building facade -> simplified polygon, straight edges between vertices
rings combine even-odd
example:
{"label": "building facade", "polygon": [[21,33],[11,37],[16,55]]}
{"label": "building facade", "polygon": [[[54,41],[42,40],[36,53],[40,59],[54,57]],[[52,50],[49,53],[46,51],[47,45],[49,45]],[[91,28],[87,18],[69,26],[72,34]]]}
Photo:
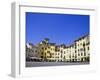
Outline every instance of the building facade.
{"label": "building facade", "polygon": [[82,37],[75,41],[76,49],[75,49],[77,56],[77,61],[89,61],[90,53],[90,48],[89,50],[90,44],[90,43],[89,39],[90,41],[89,36],[85,36],[83,37]]}
{"label": "building facade", "polygon": [[36,45],[35,47],[32,43],[28,43],[27,45],[26,43],[26,59],[29,60],[31,58],[37,58],[38,56],[37,50],[38,52]]}
{"label": "building facade", "polygon": [[68,46],[67,46],[64,44],[60,45],[56,45],[56,43],[50,43],[48,38],[46,38],[38,44],[37,43],[37,47],[32,47],[32,51],[34,51],[30,53],[28,52],[25,53],[32,55],[31,56],[33,55],[31,54],[35,54],[33,53],[37,54],[37,57],[42,59],[42,61],[48,61],[63,62],[81,62],[88,61],[89,63],[90,57],[90,47],[89,49],[90,45],[90,42],[89,35],[85,35],[87,36],[84,36],[74,41],[73,44],[72,44]]}

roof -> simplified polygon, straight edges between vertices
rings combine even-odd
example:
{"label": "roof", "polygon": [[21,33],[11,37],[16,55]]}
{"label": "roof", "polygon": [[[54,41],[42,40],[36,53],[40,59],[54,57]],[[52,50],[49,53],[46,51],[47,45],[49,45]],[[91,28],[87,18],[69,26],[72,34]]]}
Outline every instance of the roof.
{"label": "roof", "polygon": [[75,42],[76,42],[83,39],[87,37],[89,37],[89,35],[84,35],[86,36],[82,36],[74,41]]}

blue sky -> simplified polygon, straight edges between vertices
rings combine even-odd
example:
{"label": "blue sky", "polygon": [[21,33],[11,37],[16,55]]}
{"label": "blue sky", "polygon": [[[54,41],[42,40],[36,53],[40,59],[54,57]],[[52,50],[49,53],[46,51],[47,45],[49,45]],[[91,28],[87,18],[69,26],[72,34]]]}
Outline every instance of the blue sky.
{"label": "blue sky", "polygon": [[71,44],[73,41],[82,36],[89,34],[89,22],[90,18],[89,15],[82,15],[66,14],[56,14],[44,13],[40,13],[26,12],[26,43],[31,43],[36,44],[38,43],[45,38],[49,38],[51,40],[49,41],[57,44],[63,44],[63,43],[67,45]]}

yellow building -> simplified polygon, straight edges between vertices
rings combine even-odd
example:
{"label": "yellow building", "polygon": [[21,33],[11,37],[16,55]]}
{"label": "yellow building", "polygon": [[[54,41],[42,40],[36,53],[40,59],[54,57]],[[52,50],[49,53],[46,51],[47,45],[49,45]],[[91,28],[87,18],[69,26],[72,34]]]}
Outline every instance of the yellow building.
{"label": "yellow building", "polygon": [[85,35],[87,36],[84,36],[74,41],[73,44],[66,46],[65,44],[59,45],[54,44],[56,43],[50,43],[48,38],[46,38],[38,44],[36,50],[37,48],[37,52],[38,56],[37,57],[42,59],[42,61],[55,61],[56,62],[61,61],[65,62],[64,61],[68,62],[83,61],[89,61],[90,59],[89,60],[90,56],[90,51],[89,47],[90,47],[89,35]]}
{"label": "yellow building", "polygon": [[55,59],[55,43],[49,43],[49,39],[45,38],[47,39],[45,39],[38,44],[38,51],[39,57],[43,58],[44,61],[54,61]]}
{"label": "yellow building", "polygon": [[57,61],[61,61],[61,58],[60,47],[61,46],[57,45],[55,47],[55,59],[56,63]]}

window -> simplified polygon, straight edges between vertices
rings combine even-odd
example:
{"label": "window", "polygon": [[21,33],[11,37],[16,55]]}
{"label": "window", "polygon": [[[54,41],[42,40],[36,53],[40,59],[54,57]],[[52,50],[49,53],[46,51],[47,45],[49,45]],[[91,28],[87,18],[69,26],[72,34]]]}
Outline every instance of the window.
{"label": "window", "polygon": [[78,45],[79,47],[79,44]]}
{"label": "window", "polygon": [[37,49],[35,52],[37,53]]}
{"label": "window", "polygon": [[77,48],[76,44],[75,46],[75,50]]}
{"label": "window", "polygon": [[62,55],[61,53],[61,57],[62,59]]}
{"label": "window", "polygon": [[45,50],[47,49],[46,47]]}
{"label": "window", "polygon": [[83,54],[84,53],[81,53],[81,57]]}
{"label": "window", "polygon": [[77,58],[77,55],[75,55],[75,58]]}
{"label": "window", "polygon": [[79,48],[78,51],[79,53]]}
{"label": "window", "polygon": [[47,51],[47,53],[50,53],[50,51]]}
{"label": "window", "polygon": [[71,58],[71,55],[68,57]]}
{"label": "window", "polygon": [[62,49],[61,52],[62,53],[63,53]]}
{"label": "window", "polygon": [[44,49],[42,46],[42,51]]}
{"label": "window", "polygon": [[89,51],[89,46],[88,49]]}
{"label": "window", "polygon": [[86,53],[84,53],[84,56],[86,56]]}
{"label": "window", "polygon": [[83,43],[84,48],[85,47],[85,43]]}
{"label": "window", "polygon": [[43,56],[40,57],[43,58]]}
{"label": "window", "polygon": [[49,46],[48,48],[50,48]]}
{"label": "window", "polygon": [[80,56],[80,54],[77,55]]}
{"label": "window", "polygon": [[43,51],[41,54],[43,55]]}
{"label": "window", "polygon": [[65,55],[64,58],[65,59],[66,59]]}
{"label": "window", "polygon": [[85,51],[85,46],[84,48],[84,53]]}
{"label": "window", "polygon": [[83,51],[82,47],[80,50],[81,51]]}

